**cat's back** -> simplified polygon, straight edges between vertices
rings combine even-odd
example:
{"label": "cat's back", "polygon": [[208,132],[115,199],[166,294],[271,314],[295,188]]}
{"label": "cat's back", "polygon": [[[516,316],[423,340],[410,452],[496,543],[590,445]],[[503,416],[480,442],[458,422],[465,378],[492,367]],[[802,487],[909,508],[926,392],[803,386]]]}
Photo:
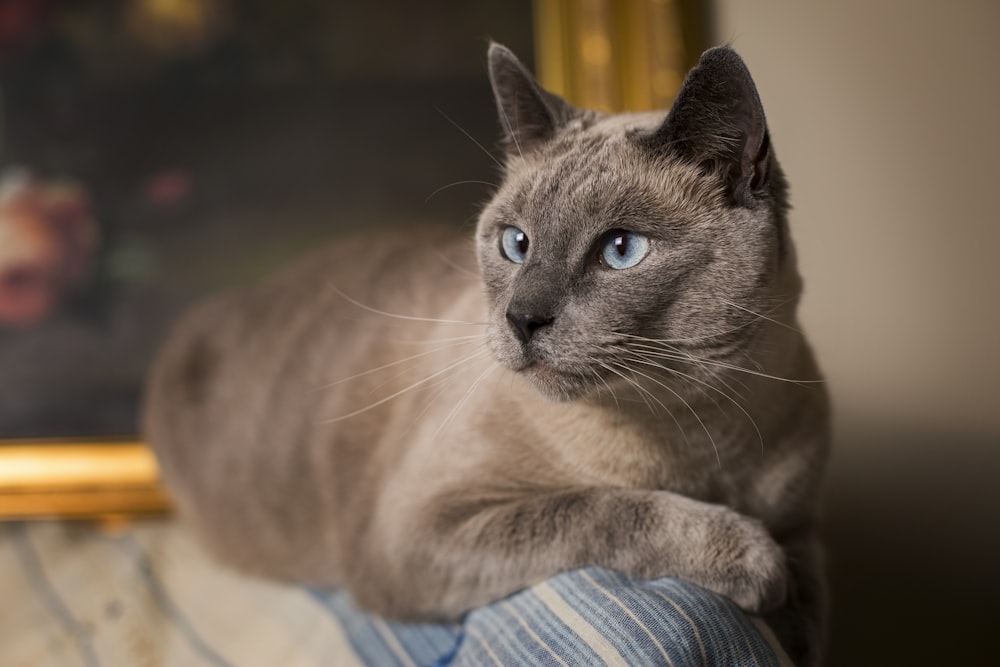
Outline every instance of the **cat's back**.
{"label": "cat's back", "polygon": [[[470,240],[448,228],[426,228],[409,230],[399,229],[366,236],[351,236],[315,251],[258,285],[230,289],[210,297],[188,312],[175,326],[154,365],[149,402],[176,401],[196,406],[212,398],[220,399],[275,378],[273,374],[289,370],[288,364],[305,364],[311,369],[337,364],[339,359],[352,357],[352,345],[367,346],[375,336],[353,334],[396,325],[419,316],[433,318],[475,284],[475,266],[466,266],[472,256]],[[205,394],[214,383],[216,394]]]}
{"label": "cat's back", "polygon": [[[372,389],[359,381],[332,386],[337,381],[414,353],[394,342],[426,335],[422,318],[467,317],[478,308],[479,292],[471,261],[471,241],[452,229],[403,229],[345,239],[313,252],[275,276],[255,286],[230,289],[200,303],[177,324],[155,362],[147,386],[143,428],[178,503],[189,516],[208,507],[226,507],[237,479],[258,479],[259,497],[248,502],[301,508],[299,517],[276,517],[275,525],[312,520],[301,509],[320,506],[318,497],[270,502],[290,492],[309,494],[325,485],[307,483],[319,470],[316,440],[329,437],[330,404],[340,391],[363,392]],[[341,441],[370,441],[378,420],[352,419],[335,429]],[[227,519],[237,532],[239,516]],[[269,466],[267,471],[255,470],[253,466]]]}

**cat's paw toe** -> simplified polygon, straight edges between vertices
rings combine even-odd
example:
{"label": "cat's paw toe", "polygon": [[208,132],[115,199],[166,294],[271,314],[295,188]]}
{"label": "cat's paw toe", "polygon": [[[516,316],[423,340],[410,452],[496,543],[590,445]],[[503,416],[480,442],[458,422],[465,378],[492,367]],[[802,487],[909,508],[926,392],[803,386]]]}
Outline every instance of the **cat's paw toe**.
{"label": "cat's paw toe", "polygon": [[719,517],[706,536],[704,563],[699,583],[732,599],[747,612],[758,614],[778,609],[786,602],[788,578],[783,551],[760,522],[728,511],[723,517]]}

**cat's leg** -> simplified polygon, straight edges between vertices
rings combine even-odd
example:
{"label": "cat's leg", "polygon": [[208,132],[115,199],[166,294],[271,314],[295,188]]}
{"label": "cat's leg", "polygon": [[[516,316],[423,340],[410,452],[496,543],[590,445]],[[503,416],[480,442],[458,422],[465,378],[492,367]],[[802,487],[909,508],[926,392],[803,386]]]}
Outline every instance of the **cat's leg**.
{"label": "cat's leg", "polygon": [[386,524],[389,530],[366,544],[367,557],[359,558],[352,577],[352,590],[362,606],[391,615],[414,618],[453,617],[572,568],[597,565],[642,578],[670,576],[683,578],[729,597],[746,610],[756,612],[773,609],[785,602],[786,575],[783,552],[760,523],[722,506],[701,502],[668,492],[613,488],[579,488],[486,499],[474,489],[440,495]]}

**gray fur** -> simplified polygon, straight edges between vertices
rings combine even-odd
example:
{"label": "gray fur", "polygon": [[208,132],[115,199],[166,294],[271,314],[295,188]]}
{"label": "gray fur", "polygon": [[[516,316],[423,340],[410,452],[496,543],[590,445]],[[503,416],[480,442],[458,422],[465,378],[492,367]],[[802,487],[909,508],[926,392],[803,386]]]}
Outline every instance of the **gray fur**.
{"label": "gray fur", "polygon": [[[539,87],[507,49],[491,46],[490,71],[508,147],[504,181],[479,218],[474,248],[441,232],[357,240],[318,253],[263,285],[218,296],[184,319],[157,362],[149,386],[145,427],[182,512],[219,556],[246,570],[310,584],[346,585],[365,608],[403,619],[450,618],[570,568],[597,564],[640,577],[681,576],[730,597],[750,612],[765,613],[797,659],[815,663],[821,646],[823,597],[814,526],[818,491],[827,450],[827,399],[808,345],[795,325],[800,283],[787,233],[785,183],[770,146],[757,92],[739,56],[725,48],[709,51],[689,77],[671,113],[606,116],[577,109]],[[597,244],[609,230],[625,228],[650,237],[650,254],[630,270],[613,271],[597,262]],[[521,228],[530,239],[527,261],[516,265],[500,255],[499,235],[507,224]],[[509,310],[545,320],[526,343],[507,319]],[[481,278],[461,266],[475,251]]]}

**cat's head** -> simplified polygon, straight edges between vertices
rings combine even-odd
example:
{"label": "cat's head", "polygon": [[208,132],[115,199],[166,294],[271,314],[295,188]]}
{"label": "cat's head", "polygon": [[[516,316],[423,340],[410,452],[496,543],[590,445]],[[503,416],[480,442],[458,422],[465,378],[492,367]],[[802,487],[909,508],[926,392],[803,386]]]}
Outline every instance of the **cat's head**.
{"label": "cat's head", "polygon": [[526,376],[544,395],[557,400],[573,399],[647,371],[643,363],[685,365],[685,354],[724,361],[747,348],[764,320],[756,316],[797,298],[799,284],[785,227],[785,183],[771,148],[763,110],[753,82],[741,58],[731,48],[712,48],[689,74],[669,113],[606,115],[578,109],[541,87],[509,50],[495,43],[489,50],[489,70],[504,135],[506,158],[503,182],[480,216],[477,234],[479,262],[489,307],[489,343],[499,363]]}

